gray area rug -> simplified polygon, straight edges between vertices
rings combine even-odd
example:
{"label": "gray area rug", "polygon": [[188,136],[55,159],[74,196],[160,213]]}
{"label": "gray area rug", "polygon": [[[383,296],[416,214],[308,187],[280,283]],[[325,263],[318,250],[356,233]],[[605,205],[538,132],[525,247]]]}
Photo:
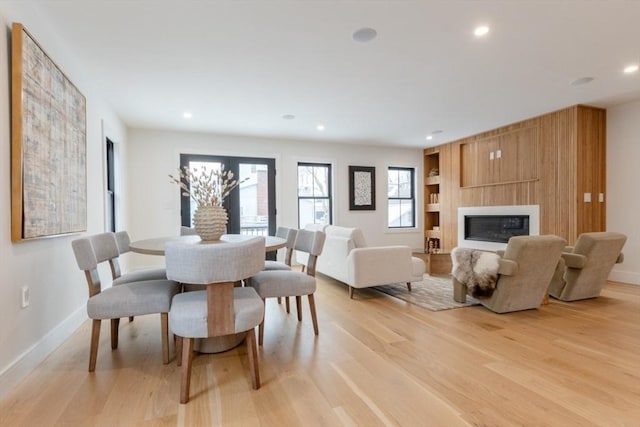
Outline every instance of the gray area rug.
{"label": "gray area rug", "polygon": [[466,299],[466,303],[459,303],[453,300],[453,288],[450,275],[438,275],[430,276],[425,274],[422,282],[412,282],[412,292],[407,291],[406,283],[402,283],[377,286],[371,288],[405,301],[425,308],[432,311],[437,311],[470,306],[480,304],[477,300],[469,296]]}

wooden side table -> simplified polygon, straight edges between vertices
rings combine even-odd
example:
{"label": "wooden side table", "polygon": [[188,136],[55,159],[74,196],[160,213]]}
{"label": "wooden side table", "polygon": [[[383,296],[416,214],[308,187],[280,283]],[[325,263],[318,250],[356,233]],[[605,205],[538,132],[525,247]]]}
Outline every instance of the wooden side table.
{"label": "wooden side table", "polygon": [[450,274],[452,266],[451,261],[451,256],[449,252],[442,252],[438,253],[414,253],[413,256],[419,257],[425,262],[426,266],[426,273],[430,275],[446,274]]}

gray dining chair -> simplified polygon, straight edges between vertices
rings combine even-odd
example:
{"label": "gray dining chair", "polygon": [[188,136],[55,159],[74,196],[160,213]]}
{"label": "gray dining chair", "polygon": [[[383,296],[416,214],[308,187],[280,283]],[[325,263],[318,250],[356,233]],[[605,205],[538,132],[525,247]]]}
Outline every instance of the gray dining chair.
{"label": "gray dining chair", "polygon": [[89,365],[89,372],[95,371],[101,324],[101,320],[111,319],[111,347],[115,350],[118,346],[118,330],[120,318],[125,317],[160,313],[161,323],[163,363],[169,364],[168,322],[168,314],[173,296],[179,291],[179,286],[176,282],[166,279],[127,283],[103,289],[98,270],[98,265],[105,262],[109,262],[120,256],[114,233],[108,232],[78,239],[71,242],[78,267],[85,272],[89,293],[89,298],[87,302],[87,316],[92,319],[92,332]]}
{"label": "gray dining chair", "polygon": [[[286,247],[284,262],[268,260],[265,261],[265,271],[282,270],[291,270],[291,264],[297,232],[299,230],[285,227],[278,227],[274,236],[286,239],[285,249]],[[289,297],[285,297],[285,304],[287,313],[290,313]],[[278,304],[281,304],[281,297],[277,297]]]}
{"label": "gray dining chair", "polygon": [[[255,289],[264,302],[266,298],[295,296],[298,321],[302,321],[301,297],[307,294],[309,303],[311,316],[315,335],[318,335],[318,326],[314,295],[316,288],[316,281],[315,276],[317,257],[321,254],[324,244],[326,234],[322,231],[314,231],[302,229],[297,232],[294,248],[297,251],[308,253],[306,273],[296,271],[280,270],[262,271],[252,277],[249,284]],[[263,345],[264,331],[264,318],[259,327],[259,344]]]}
{"label": "gray dining chair", "polygon": [[[118,286],[122,284],[151,280],[166,280],[166,268],[146,268],[133,270],[126,273],[122,273],[119,263],[118,257],[109,260],[113,282],[113,286]],[[115,233],[115,237],[117,242],[118,251],[120,255],[130,252],[130,244],[131,242],[129,234],[125,231],[120,231]]]}
{"label": "gray dining chair", "polygon": [[264,266],[265,242],[264,237],[256,237],[239,243],[207,244],[194,244],[175,242],[167,244],[165,250],[167,276],[171,279],[187,284],[206,285],[206,290],[202,291],[185,292],[174,297],[169,315],[170,328],[176,337],[177,357],[178,365],[182,366],[180,402],[185,404],[189,401],[194,339],[223,336],[245,333],[253,388],[257,390],[260,386],[259,370],[254,328],[261,322],[264,316],[264,304],[254,289],[249,287],[235,287],[236,282],[246,279],[263,270]]}

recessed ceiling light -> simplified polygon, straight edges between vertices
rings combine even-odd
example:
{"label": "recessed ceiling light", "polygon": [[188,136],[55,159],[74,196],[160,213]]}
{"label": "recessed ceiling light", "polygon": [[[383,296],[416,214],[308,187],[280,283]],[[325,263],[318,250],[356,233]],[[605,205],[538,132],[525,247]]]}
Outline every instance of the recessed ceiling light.
{"label": "recessed ceiling light", "polygon": [[316,128],[319,131],[323,131],[325,130],[325,126],[322,124],[318,124]]}
{"label": "recessed ceiling light", "polygon": [[187,111],[183,113],[183,117],[186,119],[191,119],[192,117],[192,113]]}
{"label": "recessed ceiling light", "polygon": [[374,29],[365,27],[355,31],[352,35],[353,40],[356,41],[365,43],[370,41],[374,39],[377,35],[377,31]]}
{"label": "recessed ceiling light", "polygon": [[489,33],[490,30],[488,26],[483,26],[485,25],[481,26],[475,27],[474,34],[476,37],[480,37],[484,36]]}
{"label": "recessed ceiling light", "polygon": [[579,78],[571,82],[570,85],[574,86],[578,86],[590,83],[591,82],[595,79],[591,77],[581,77],[583,78]]}
{"label": "recessed ceiling light", "polygon": [[282,119],[287,120],[291,120],[295,119],[295,115],[291,114],[284,114],[282,117]]}
{"label": "recessed ceiling light", "polygon": [[426,138],[426,140],[431,140],[433,139],[433,135],[427,135]]}
{"label": "recessed ceiling light", "polygon": [[638,71],[639,67],[637,64],[632,64],[634,65],[630,65],[624,68],[624,73],[629,74]]}

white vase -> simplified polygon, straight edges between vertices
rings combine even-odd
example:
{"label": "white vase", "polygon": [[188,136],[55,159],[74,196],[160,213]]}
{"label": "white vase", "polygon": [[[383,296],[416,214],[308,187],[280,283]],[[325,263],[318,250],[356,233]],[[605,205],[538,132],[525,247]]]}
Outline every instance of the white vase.
{"label": "white vase", "polygon": [[203,241],[211,241],[220,240],[220,238],[226,231],[226,227],[228,220],[228,216],[225,208],[218,206],[203,206],[196,209],[193,220],[196,233],[198,234]]}

